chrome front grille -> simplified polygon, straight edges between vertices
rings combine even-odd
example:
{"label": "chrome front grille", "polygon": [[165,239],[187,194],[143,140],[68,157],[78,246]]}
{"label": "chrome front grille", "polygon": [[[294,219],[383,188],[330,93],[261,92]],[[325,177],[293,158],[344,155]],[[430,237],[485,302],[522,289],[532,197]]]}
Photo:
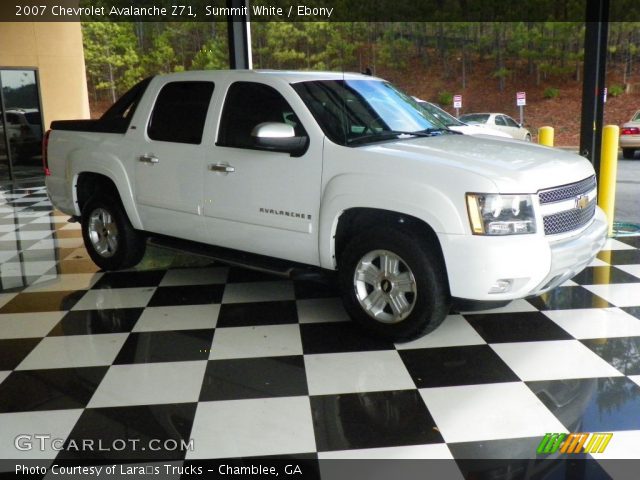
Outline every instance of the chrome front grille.
{"label": "chrome front grille", "polygon": [[563,233],[578,229],[586,225],[593,217],[595,215],[596,201],[592,200],[585,209],[575,209],[567,210],[554,214],[548,215],[543,217],[545,235],[551,235]]}
{"label": "chrome front grille", "polygon": [[565,233],[580,229],[588,224],[595,216],[597,199],[596,191],[597,183],[594,175],[578,182],[544,190],[538,193],[543,219],[544,231],[546,235],[553,235]]}
{"label": "chrome front grille", "polygon": [[596,179],[594,175],[581,181],[575,183],[541,191],[539,193],[540,204],[552,203],[565,200],[585,194],[596,188]]}

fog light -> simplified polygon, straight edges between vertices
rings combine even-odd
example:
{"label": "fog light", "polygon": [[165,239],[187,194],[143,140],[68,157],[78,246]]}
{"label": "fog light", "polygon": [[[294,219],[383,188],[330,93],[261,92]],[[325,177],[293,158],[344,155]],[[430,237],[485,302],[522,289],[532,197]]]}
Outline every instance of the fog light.
{"label": "fog light", "polygon": [[503,293],[510,291],[513,283],[513,279],[501,279],[496,281],[490,289],[488,293],[490,294]]}

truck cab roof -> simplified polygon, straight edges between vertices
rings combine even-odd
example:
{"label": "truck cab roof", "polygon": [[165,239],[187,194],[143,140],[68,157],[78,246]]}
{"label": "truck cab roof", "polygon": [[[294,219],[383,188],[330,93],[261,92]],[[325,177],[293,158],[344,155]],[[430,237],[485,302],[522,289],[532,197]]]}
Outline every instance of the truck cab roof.
{"label": "truck cab roof", "polygon": [[296,83],[305,81],[322,80],[370,80],[385,81],[379,78],[362,74],[350,72],[310,71],[265,70],[257,69],[259,70],[213,70],[197,71],[179,72],[162,75],[158,75],[164,78],[175,78],[177,80],[187,80],[191,78],[202,78],[203,75],[209,75],[213,78],[222,76],[235,78],[239,80],[256,80],[262,77],[276,77],[290,83]]}

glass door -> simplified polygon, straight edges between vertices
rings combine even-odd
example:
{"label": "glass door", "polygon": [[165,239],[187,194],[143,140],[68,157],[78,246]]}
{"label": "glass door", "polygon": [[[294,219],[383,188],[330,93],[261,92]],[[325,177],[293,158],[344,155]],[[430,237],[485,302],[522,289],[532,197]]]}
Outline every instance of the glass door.
{"label": "glass door", "polygon": [[25,179],[35,179],[43,176],[41,152],[41,146],[43,131],[43,125],[37,73],[36,69],[2,68],[0,72],[0,88],[1,96],[0,107],[2,111],[0,130],[0,181],[17,181]]}

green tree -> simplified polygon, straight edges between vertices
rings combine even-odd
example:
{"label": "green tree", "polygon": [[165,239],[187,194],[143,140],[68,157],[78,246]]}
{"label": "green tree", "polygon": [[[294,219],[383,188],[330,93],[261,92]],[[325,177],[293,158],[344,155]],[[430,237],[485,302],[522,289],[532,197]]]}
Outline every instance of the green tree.
{"label": "green tree", "polygon": [[378,50],[378,61],[387,68],[392,69],[405,70],[408,66],[409,61],[414,53],[414,45],[412,41],[407,38],[403,33],[402,25],[397,25],[391,24],[391,27],[385,29],[380,40]]}
{"label": "green tree", "polygon": [[140,58],[136,50],[137,42],[133,23],[97,22],[87,22],[82,24],[84,51],[86,68],[90,83],[93,88],[94,97],[98,96],[99,92],[107,91],[114,102],[118,95],[129,88],[138,81],[142,73]]}
{"label": "green tree", "polygon": [[191,64],[192,69],[203,70],[227,69],[229,65],[228,58],[228,48],[227,41],[223,38],[217,37],[207,41],[199,51],[195,55]]}

